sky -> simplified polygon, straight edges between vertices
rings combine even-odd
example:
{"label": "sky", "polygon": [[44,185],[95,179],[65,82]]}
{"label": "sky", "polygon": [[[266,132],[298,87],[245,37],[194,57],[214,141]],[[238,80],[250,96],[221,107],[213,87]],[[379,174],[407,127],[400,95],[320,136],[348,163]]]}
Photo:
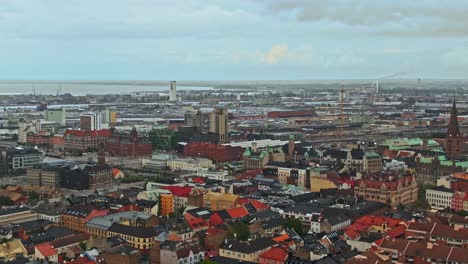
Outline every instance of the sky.
{"label": "sky", "polygon": [[333,79],[371,79],[400,72],[399,78],[466,78],[468,71],[468,1],[372,0],[366,1],[326,0],[106,0],[0,0],[0,80],[310,80]]}

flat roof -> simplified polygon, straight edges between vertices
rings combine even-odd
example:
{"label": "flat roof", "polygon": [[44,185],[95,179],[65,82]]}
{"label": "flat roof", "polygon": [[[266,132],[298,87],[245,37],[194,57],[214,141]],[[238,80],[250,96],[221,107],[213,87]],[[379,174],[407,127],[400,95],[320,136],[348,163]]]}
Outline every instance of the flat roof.
{"label": "flat roof", "polygon": [[[223,144],[224,146],[239,147],[248,148],[246,147],[251,147],[253,142],[256,142],[258,148],[262,148],[270,146],[271,147],[282,146],[289,143],[289,141],[285,140],[275,140],[267,139],[263,139],[261,140],[251,141],[247,141],[235,142]],[[300,143],[300,141],[295,141],[296,144]]]}

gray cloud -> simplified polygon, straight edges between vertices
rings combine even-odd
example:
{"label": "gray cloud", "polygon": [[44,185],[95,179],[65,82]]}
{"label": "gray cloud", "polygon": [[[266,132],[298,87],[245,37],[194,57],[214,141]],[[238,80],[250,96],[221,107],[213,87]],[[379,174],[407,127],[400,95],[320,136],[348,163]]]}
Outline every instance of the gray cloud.
{"label": "gray cloud", "polygon": [[298,0],[279,0],[271,3],[270,10],[275,14],[285,14],[292,15],[295,19],[305,22],[333,22],[358,29],[367,32],[379,34],[405,36],[444,37],[464,37],[468,36],[468,16],[465,14],[468,9],[468,1],[400,1],[396,0],[392,1],[358,1],[340,0],[320,1]]}

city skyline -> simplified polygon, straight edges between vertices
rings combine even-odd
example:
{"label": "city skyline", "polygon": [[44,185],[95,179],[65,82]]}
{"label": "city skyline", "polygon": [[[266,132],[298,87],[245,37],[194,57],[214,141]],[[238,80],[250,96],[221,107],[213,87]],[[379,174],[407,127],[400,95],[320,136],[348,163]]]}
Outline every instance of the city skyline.
{"label": "city skyline", "polygon": [[243,1],[234,3],[229,1],[98,1],[6,1],[0,6],[0,57],[0,80],[260,80],[374,79],[383,75],[401,73],[398,78],[424,78],[463,79],[468,65],[468,31],[464,26],[467,19],[463,12],[468,4],[458,1],[390,2],[352,1],[329,1],[325,3],[309,1]]}

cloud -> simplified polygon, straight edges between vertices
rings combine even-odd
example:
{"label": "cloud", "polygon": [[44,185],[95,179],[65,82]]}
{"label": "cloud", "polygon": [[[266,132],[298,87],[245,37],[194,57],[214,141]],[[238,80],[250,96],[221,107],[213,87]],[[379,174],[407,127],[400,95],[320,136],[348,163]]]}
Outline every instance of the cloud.
{"label": "cloud", "polygon": [[264,55],[262,60],[267,63],[270,64],[275,64],[280,60],[286,57],[288,53],[288,46],[283,44],[279,45],[276,45],[272,46],[270,50]]}
{"label": "cloud", "polygon": [[466,68],[468,67],[468,42],[460,46],[452,48],[448,50],[443,54],[442,55],[442,60],[448,67],[457,69],[461,72],[466,72]]}
{"label": "cloud", "polygon": [[190,37],[212,39],[223,38],[230,34],[238,36],[254,36],[257,32],[250,25],[260,23],[261,19],[260,15],[246,7],[231,7],[210,1],[206,1],[189,0],[181,2],[162,0],[124,0],[120,1],[104,0],[97,1],[87,0],[70,0],[65,3],[59,0],[28,1],[24,0],[2,0],[0,7],[0,36],[5,35],[26,38],[65,39],[63,38],[82,39],[115,38],[119,39],[148,38],[186,38]]}
{"label": "cloud", "polygon": [[319,1],[295,0],[280,0],[272,2],[269,9],[275,14],[287,14],[299,21],[320,23],[319,22],[337,23],[347,27],[377,34],[386,35],[414,37],[468,37],[468,32],[466,11],[468,8],[468,1],[462,1],[451,0],[443,1],[434,0],[424,1],[401,1],[397,0],[389,1],[368,1],[364,0],[358,1],[341,0]]}

